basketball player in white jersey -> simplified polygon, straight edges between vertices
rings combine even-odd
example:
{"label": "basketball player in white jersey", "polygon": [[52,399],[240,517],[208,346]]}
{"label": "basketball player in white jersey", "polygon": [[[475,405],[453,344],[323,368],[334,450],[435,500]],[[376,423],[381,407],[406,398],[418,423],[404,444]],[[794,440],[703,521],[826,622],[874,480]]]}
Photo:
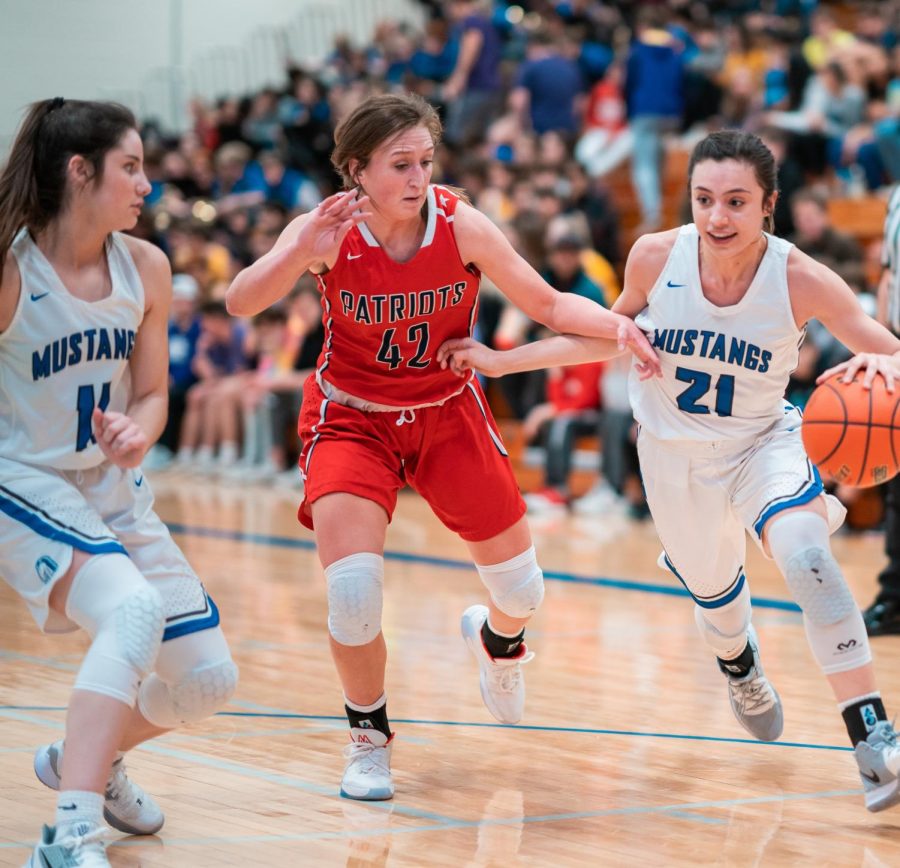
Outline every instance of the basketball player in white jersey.
{"label": "basketball player in white jersey", "polygon": [[55,824],[46,828],[27,865],[107,866],[102,818],[126,834],[152,834],[164,824],[158,805],[126,777],[122,752],[177,725],[209,716],[232,695],[237,677],[215,606],[152,508],[154,500],[140,469],[141,459],[164,427],[167,398],[166,324],[172,277],[164,254],[152,245],[118,233],[134,226],[150,186],[144,173],[142,144],[131,112],[116,104],[55,99],[32,104],[0,178],[0,574],[23,598],[42,631],[63,632],[82,628],[93,638],[76,679],[68,710],[64,740],[37,750],[34,769],[42,782],[59,791]]}
{"label": "basketball player in white jersey", "polygon": [[[819,475],[805,454],[800,435],[800,412],[782,399],[808,320],[815,317],[858,356],[822,376],[844,370],[847,382],[861,370],[866,384],[883,375],[890,391],[900,379],[900,341],[863,311],[849,287],[833,272],[767,231],[777,195],[774,157],[755,135],[736,131],[713,133],[696,146],[688,170],[694,223],[636,241],[626,265],[625,290],[613,309],[635,318],[661,357],[662,377],[630,377],[630,397],[640,428],[638,450],[648,502],[664,549],[660,562],[680,579],[695,601],[696,624],[727,679],[731,704],[738,721],[755,737],[768,742],[781,736],[783,720],[780,698],[763,673],[751,617],[750,593],[744,572],[745,532],[776,562],[801,609],[811,651],[831,684],[853,744],[869,810],[878,811],[900,802],[900,751],[876,686],[863,619],[830,549],[829,535],[842,523],[845,511],[836,499],[824,493]],[[605,358],[622,349],[605,342],[565,334],[499,354],[471,341],[447,342],[438,356],[461,372],[473,367],[491,375]]]}

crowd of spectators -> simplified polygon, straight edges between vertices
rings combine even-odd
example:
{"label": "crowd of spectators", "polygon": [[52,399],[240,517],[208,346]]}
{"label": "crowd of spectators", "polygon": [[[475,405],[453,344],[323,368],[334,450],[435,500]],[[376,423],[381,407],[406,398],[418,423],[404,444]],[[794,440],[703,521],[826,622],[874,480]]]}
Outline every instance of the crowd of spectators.
{"label": "crowd of spectators", "polygon": [[[668,154],[685,151],[711,128],[740,127],[760,133],[776,154],[782,195],[776,215],[776,230],[838,270],[863,297],[871,291],[864,249],[828,223],[828,196],[877,195],[900,178],[900,0],[832,4],[810,0],[674,0],[664,3],[548,0],[510,4],[496,0],[423,1],[427,21],[421,29],[397,20],[380,22],[366,46],[339,36],[322,62],[291,61],[281,86],[190,103],[191,129],[176,137],[147,120],[143,132],[152,192],[137,231],[166,249],[176,275],[171,337],[172,420],[151,461],[237,477],[271,477],[288,469],[297,447],[289,432],[303,376],[312,368],[322,340],[314,283],[303,281],[283,307],[247,323],[226,318],[220,299],[235,272],[269,250],[288,221],[336,190],[340,181],[329,162],[334,125],[369,94],[397,89],[415,90],[439,108],[445,123],[445,141],[437,153],[435,179],[459,185],[506,232],[514,245],[555,287],[610,305],[617,297],[623,257],[636,234],[660,228],[685,202],[668,202],[664,168]],[[622,400],[604,414],[604,394],[621,394],[614,369],[576,373],[510,376],[491,392],[499,413],[529,420],[526,431],[572,446],[573,433],[600,424],[606,454],[604,474],[622,496],[634,475]],[[540,329],[508,308],[493,287],[484,286],[478,335],[499,347],[535,338]],[[842,352],[813,328],[805,360],[792,385],[792,395],[802,399],[818,371]],[[568,462],[552,456],[546,490],[530,501],[532,509],[563,508],[569,503]],[[560,418],[577,420],[565,437],[550,423]],[[608,481],[589,494],[608,507]]]}

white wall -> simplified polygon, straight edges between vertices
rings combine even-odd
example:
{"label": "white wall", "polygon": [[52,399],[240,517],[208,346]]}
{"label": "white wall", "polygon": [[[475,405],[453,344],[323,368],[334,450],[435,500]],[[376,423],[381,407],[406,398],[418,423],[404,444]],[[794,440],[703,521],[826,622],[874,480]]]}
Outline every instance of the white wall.
{"label": "white wall", "polygon": [[171,129],[183,125],[185,99],[193,92],[209,97],[227,93],[239,93],[283,82],[284,55],[313,64],[330,49],[336,32],[348,33],[356,44],[366,44],[378,19],[389,18],[420,24],[423,19],[421,7],[412,0],[164,0],[0,0],[0,159],[6,153],[25,106],[32,101],[58,95],[71,98],[119,100],[143,116],[155,116]]}

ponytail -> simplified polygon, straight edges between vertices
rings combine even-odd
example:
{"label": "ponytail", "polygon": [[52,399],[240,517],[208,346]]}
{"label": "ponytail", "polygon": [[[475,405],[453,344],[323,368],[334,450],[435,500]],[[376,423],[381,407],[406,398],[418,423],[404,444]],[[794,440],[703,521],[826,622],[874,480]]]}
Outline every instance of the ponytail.
{"label": "ponytail", "polygon": [[0,274],[7,253],[18,231],[24,226],[35,234],[41,232],[60,212],[65,204],[68,161],[73,155],[80,155],[93,165],[95,180],[101,180],[105,154],[117,144],[127,130],[137,128],[136,120],[128,109],[116,103],[72,100],[56,97],[31,104],[14,142],[6,165],[0,175]]}
{"label": "ponytail", "polygon": [[8,161],[0,177],[0,274],[5,263],[5,256],[21,226],[34,224],[40,209],[38,186],[35,165],[38,137],[42,122],[50,112],[59,107],[55,98],[33,103],[19,130],[11,150]]}

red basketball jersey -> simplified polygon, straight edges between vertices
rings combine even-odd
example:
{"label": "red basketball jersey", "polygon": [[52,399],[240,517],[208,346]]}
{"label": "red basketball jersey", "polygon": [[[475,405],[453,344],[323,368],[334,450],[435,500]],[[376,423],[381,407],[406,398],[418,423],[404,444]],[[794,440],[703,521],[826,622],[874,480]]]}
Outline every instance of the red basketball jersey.
{"label": "red basketball jersey", "polygon": [[427,193],[427,223],[421,246],[412,259],[404,263],[395,262],[385,252],[364,223],[354,226],[345,237],[333,268],[318,278],[324,309],[325,343],[318,362],[317,375],[327,395],[329,385],[364,401],[400,409],[437,403],[459,392],[465,383],[448,369],[442,371],[435,359],[436,350],[448,339],[470,336],[475,322],[480,273],[474,265],[466,266],[461,260],[452,229],[458,198],[448,189],[432,184]]}

